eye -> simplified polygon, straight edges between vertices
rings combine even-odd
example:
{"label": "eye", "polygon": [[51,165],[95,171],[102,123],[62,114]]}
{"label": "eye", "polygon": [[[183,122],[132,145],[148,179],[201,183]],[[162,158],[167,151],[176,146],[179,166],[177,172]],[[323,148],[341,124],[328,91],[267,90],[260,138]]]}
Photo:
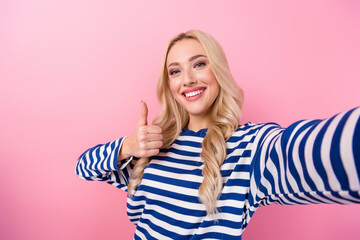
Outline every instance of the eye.
{"label": "eye", "polygon": [[200,68],[206,66],[206,63],[204,62],[199,62],[195,64],[194,68]]}
{"label": "eye", "polygon": [[174,70],[170,70],[169,73],[171,76],[175,75],[180,72],[179,70],[175,69]]}

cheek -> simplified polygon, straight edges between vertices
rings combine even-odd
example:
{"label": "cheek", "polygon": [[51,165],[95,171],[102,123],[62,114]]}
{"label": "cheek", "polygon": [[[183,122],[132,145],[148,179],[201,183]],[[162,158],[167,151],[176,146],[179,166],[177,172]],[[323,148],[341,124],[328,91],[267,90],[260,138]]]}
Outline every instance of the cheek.
{"label": "cheek", "polygon": [[217,81],[215,79],[213,83],[212,81],[212,86],[213,86],[212,88],[213,92],[212,90],[212,95],[211,97],[215,100],[218,96],[220,91],[220,87]]}
{"label": "cheek", "polygon": [[170,90],[174,97],[176,97],[176,96],[179,91],[179,86],[180,86],[178,82],[174,80],[170,80],[169,83]]}
{"label": "cheek", "polygon": [[217,80],[216,80],[215,76],[210,68],[209,67],[206,71],[202,71],[197,73],[197,78],[201,80],[203,82],[209,85],[212,85],[217,84]]}
{"label": "cheek", "polygon": [[217,85],[217,89],[215,95],[215,100],[218,96],[220,91],[219,85]]}

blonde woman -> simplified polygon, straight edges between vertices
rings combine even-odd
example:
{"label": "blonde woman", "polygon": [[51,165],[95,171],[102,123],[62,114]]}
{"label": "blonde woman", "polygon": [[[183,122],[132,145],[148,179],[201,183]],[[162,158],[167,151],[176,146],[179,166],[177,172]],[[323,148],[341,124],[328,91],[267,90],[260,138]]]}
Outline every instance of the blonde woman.
{"label": "blonde woman", "polygon": [[216,40],[206,33],[194,30],[176,36],[170,41],[165,54],[157,90],[159,100],[163,108],[151,126],[147,122],[147,105],[141,102],[141,115],[136,128],[132,135],[89,149],[81,155],[76,166],[76,175],[87,180],[102,180],[128,192],[128,216],[136,226],[134,239],[240,239],[253,214],[259,206],[274,203],[289,204],[336,203],[360,203],[360,107],[324,120],[300,121],[284,129],[274,123],[260,124],[249,123],[239,126],[240,111],[243,103],[243,94],[231,75],[224,52]]}

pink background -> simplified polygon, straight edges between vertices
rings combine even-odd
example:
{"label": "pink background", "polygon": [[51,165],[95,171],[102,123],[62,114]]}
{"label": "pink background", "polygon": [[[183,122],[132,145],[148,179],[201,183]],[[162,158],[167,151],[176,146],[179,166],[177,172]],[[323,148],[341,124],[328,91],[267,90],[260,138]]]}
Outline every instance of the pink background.
{"label": "pink background", "polygon": [[[30,0],[2,0],[0,4],[0,100],[1,120],[0,185],[1,189],[0,224],[0,239],[29,239],[33,240],[52,239],[131,239],[135,227],[127,220],[125,193],[105,183],[83,181],[74,174],[74,167],[78,156],[89,147],[130,134],[135,126],[139,113],[140,101],[145,100],[149,106],[150,121],[160,109],[154,92],[162,57],[168,40],[179,32],[191,29],[201,29],[213,35],[224,47],[234,76],[246,93],[243,121],[261,122],[274,121],[286,126],[295,121],[306,118],[323,118],[360,105],[360,6],[357,0],[253,1],[160,1]],[[244,234],[244,239],[314,239],[360,239],[360,205],[340,206],[336,205],[288,206],[273,205],[259,209]]]}

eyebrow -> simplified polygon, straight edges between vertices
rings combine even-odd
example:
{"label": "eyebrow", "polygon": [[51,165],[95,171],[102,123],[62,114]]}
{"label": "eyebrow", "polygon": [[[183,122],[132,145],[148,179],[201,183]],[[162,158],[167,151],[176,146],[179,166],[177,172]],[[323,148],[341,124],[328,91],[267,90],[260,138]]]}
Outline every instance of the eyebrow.
{"label": "eyebrow", "polygon": [[[189,58],[188,60],[189,62],[194,60],[200,57],[207,57],[207,56],[200,54],[196,55],[195,55]],[[178,62],[175,62],[171,63],[167,66],[169,67],[175,65],[179,65],[179,63]]]}

